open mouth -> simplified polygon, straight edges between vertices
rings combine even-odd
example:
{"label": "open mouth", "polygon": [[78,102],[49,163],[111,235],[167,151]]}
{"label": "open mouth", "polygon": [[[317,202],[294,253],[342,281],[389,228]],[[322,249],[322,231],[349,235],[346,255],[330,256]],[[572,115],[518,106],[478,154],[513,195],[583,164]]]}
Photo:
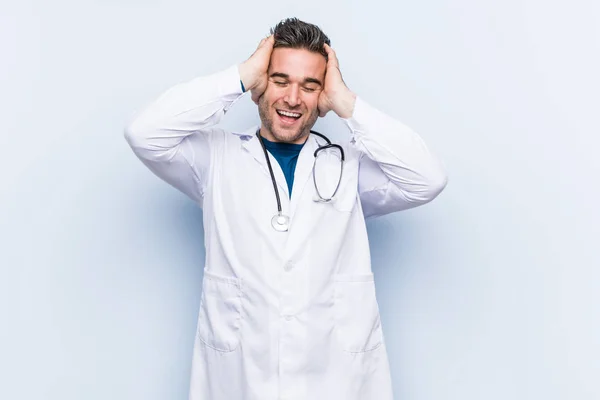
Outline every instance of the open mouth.
{"label": "open mouth", "polygon": [[296,122],[302,115],[301,113],[297,113],[284,110],[282,110],[276,109],[277,113],[279,116],[281,121],[287,124],[292,124]]}

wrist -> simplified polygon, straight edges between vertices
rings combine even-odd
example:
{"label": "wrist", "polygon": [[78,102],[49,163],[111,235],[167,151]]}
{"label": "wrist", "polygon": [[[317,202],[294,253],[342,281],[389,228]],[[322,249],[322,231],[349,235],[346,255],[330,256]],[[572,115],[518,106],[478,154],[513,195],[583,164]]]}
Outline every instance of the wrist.
{"label": "wrist", "polygon": [[246,91],[252,90],[255,84],[255,83],[249,71],[248,66],[244,63],[242,63],[238,65],[238,70],[241,82]]}
{"label": "wrist", "polygon": [[339,95],[337,102],[336,110],[334,110],[339,117],[344,119],[351,118],[353,114],[356,101],[356,95],[348,89]]}

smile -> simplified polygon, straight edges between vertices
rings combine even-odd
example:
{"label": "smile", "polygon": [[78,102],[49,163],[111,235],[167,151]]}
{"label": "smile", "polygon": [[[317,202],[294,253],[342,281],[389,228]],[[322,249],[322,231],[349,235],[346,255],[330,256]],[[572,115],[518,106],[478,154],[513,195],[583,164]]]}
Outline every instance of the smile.
{"label": "smile", "polygon": [[297,113],[281,110],[277,110],[277,112],[280,116],[292,118],[297,119],[301,117],[303,115],[299,113]]}

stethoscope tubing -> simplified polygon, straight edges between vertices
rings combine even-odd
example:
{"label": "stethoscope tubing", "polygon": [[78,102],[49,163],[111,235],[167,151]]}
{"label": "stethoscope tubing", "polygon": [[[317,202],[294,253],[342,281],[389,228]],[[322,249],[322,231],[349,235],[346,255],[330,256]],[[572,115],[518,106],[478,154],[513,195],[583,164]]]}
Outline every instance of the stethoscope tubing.
{"label": "stethoscope tubing", "polygon": [[[315,166],[313,163],[313,179],[317,193],[320,202],[329,202],[334,197],[338,190],[341,182],[341,177],[343,173],[343,164],[345,160],[345,155],[343,149],[340,145],[331,143],[331,141],[324,135],[316,131],[310,130],[310,133],[314,134],[325,140],[327,144],[323,146],[318,146],[314,153],[314,157],[316,158],[319,152],[326,149],[334,147],[339,149],[341,156],[340,179],[332,196],[328,199],[324,199],[319,192],[317,185],[314,170]],[[275,194],[277,203],[278,215],[282,216],[282,210],[280,197],[276,181],[272,167],[264,141],[260,134],[260,127],[256,134],[265,155]]]}

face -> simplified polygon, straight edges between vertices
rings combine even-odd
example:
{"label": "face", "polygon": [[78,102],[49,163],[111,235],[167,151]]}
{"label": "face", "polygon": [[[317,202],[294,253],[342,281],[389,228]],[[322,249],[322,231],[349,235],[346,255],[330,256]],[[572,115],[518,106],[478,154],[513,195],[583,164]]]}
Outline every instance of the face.
{"label": "face", "polygon": [[323,87],[326,68],[326,61],[323,55],[303,49],[281,48],[276,48],[272,51],[268,72],[268,83],[265,91],[259,100],[259,114],[262,122],[261,135],[269,140],[292,143],[303,143],[318,118],[318,99]]}

